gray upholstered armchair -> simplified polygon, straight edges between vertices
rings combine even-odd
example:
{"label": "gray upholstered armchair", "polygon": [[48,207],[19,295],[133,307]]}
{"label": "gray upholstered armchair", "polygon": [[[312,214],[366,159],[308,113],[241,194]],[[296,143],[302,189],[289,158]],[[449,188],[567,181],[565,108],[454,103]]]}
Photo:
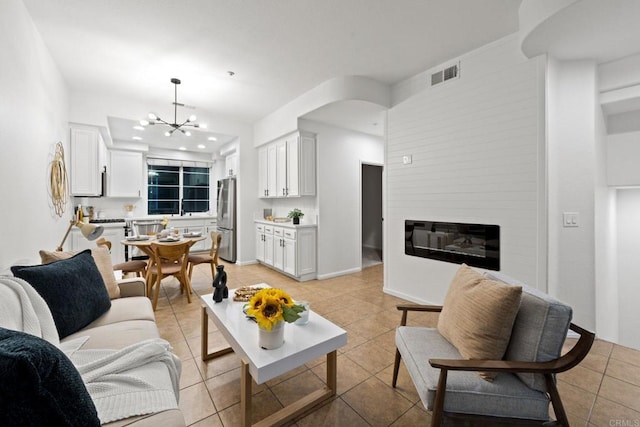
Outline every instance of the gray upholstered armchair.
{"label": "gray upholstered armchair", "polygon": [[[445,420],[471,420],[473,425],[569,425],[556,385],[555,374],[568,370],[580,363],[588,353],[595,338],[594,334],[571,323],[572,311],[570,307],[539,291],[498,273],[485,273],[484,277],[500,283],[522,288],[520,303],[516,308],[516,313],[504,357],[497,360],[469,360],[439,332],[439,328],[406,327],[408,311],[440,312],[443,306],[401,305],[397,308],[403,312],[401,324],[396,333],[396,344],[397,348],[392,385],[396,387],[400,362],[402,359],[425,407],[432,412],[432,426],[441,426]],[[580,336],[578,341],[568,353],[561,355],[563,345],[569,328]],[[478,376],[480,372],[496,376],[491,382]],[[548,402],[552,403],[556,421],[550,420]],[[484,327],[481,320],[478,326]]]}

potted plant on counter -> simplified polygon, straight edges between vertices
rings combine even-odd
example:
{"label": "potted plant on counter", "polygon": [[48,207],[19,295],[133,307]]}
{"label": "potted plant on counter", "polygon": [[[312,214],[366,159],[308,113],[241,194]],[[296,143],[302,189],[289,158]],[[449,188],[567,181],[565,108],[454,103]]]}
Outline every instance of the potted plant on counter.
{"label": "potted plant on counter", "polygon": [[293,220],[293,224],[299,224],[300,222],[300,218],[301,218],[305,215],[297,208],[294,209],[287,214],[288,218],[292,218]]}

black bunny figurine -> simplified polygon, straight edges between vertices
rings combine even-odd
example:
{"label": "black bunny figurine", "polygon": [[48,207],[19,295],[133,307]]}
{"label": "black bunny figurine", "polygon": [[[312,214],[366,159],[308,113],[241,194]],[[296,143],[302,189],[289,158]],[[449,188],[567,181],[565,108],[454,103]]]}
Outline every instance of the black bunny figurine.
{"label": "black bunny figurine", "polygon": [[224,270],[224,265],[218,265],[216,268],[217,272],[213,281],[213,286],[215,289],[213,296],[213,300],[216,302],[222,302],[223,298],[228,298],[228,289],[226,285],[227,281],[227,274]]}

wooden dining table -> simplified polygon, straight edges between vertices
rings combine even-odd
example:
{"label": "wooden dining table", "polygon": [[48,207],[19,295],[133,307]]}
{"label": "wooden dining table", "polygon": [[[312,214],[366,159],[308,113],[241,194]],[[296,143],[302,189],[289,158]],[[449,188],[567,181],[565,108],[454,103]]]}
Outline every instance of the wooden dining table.
{"label": "wooden dining table", "polygon": [[158,238],[155,236],[143,236],[136,238],[127,238],[121,241],[121,244],[138,248],[147,255],[151,259],[153,259],[153,252],[151,248],[151,243],[155,242],[158,243],[166,243],[168,244],[186,241],[190,243],[190,247],[197,242],[207,239],[204,235],[195,236],[187,235],[188,236],[179,235],[177,240],[166,240],[162,238]]}
{"label": "wooden dining table", "polygon": [[[198,235],[194,236],[190,235],[185,236],[183,235],[178,235],[178,239],[159,238],[155,236],[141,236],[137,238],[127,238],[121,241],[121,244],[139,248],[144,253],[149,256],[149,260],[147,268],[147,274],[145,278],[147,293],[150,293],[151,286],[150,285],[150,280],[151,280],[149,267],[154,261],[155,256],[151,246],[152,243],[165,244],[169,245],[175,243],[181,243],[188,242],[190,247],[197,242],[207,238],[203,235]],[[188,258],[185,258],[183,262],[188,263]]]}

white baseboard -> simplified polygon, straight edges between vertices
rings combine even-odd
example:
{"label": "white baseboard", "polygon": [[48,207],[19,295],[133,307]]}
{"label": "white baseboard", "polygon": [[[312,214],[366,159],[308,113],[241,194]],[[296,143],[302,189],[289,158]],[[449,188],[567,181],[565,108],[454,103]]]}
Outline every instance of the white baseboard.
{"label": "white baseboard", "polygon": [[256,264],[259,262],[256,260],[253,260],[249,261],[238,261],[237,260],[236,265],[240,266],[244,266],[249,265]]}
{"label": "white baseboard", "polygon": [[358,267],[353,269],[345,270],[337,272],[327,273],[329,274],[318,275],[317,278],[319,280],[323,280],[341,276],[356,273],[361,271],[361,268]]}
{"label": "white baseboard", "polygon": [[418,304],[433,305],[440,305],[439,303],[435,303],[432,301],[425,300],[408,295],[401,292],[396,291],[387,287],[383,287],[383,292],[387,294],[401,298],[410,302]]}

